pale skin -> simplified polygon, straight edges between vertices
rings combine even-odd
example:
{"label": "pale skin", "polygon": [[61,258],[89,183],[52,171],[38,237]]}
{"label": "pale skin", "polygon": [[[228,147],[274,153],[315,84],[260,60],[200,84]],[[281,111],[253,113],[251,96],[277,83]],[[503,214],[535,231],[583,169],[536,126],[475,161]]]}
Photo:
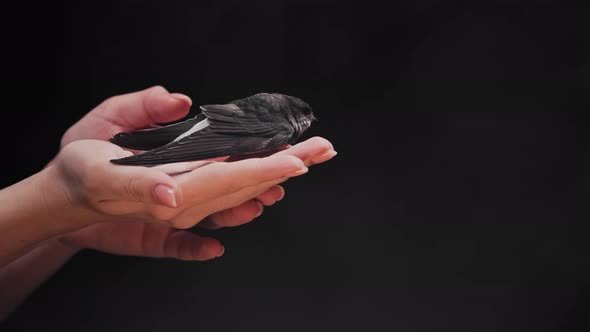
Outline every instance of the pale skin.
{"label": "pale skin", "polygon": [[218,240],[199,236],[184,229],[197,225],[212,229],[236,226],[250,222],[262,214],[264,206],[271,206],[284,197],[285,191],[280,184],[290,178],[306,174],[309,166],[327,161],[337,155],[331,143],[323,138],[315,137],[266,157],[227,162],[222,158],[210,161],[201,161],[164,165],[151,168],[115,165],[108,160],[133,154],[106,141],[116,133],[147,127],[180,119],[188,113],[192,101],[187,96],[169,92],[161,87],[154,87],[139,92],[113,97],[102,103],[69,129],[62,138],[60,151],[54,160],[42,171],[14,185],[0,191],[0,312],[0,319],[6,317],[39,285],[59,269],[73,255],[81,249],[92,249],[115,254],[203,261],[222,256],[225,249]]}

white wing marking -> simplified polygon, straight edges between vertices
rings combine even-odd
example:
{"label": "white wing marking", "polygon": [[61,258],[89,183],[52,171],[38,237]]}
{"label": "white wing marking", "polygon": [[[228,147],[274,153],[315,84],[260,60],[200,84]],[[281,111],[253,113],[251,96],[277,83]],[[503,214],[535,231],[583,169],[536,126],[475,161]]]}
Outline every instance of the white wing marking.
{"label": "white wing marking", "polygon": [[209,119],[204,119],[196,124],[189,130],[185,132],[176,138],[173,142],[176,142],[187,136],[188,136],[195,132],[199,131],[208,127],[210,123],[208,120]]}

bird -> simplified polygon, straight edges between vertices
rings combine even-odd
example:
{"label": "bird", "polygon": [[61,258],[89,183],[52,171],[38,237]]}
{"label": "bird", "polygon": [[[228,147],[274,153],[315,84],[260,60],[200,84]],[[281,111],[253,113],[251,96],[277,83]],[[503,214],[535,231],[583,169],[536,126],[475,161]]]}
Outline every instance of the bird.
{"label": "bird", "polygon": [[147,151],[132,156],[111,160],[113,164],[151,167],[163,164],[208,159],[229,156],[245,156],[274,151],[283,146],[296,143],[303,133],[317,120],[309,104],[297,97],[276,93],[260,93],[232,101],[226,104],[200,105],[200,113],[188,120],[160,127],[117,133],[109,141],[123,148]]}

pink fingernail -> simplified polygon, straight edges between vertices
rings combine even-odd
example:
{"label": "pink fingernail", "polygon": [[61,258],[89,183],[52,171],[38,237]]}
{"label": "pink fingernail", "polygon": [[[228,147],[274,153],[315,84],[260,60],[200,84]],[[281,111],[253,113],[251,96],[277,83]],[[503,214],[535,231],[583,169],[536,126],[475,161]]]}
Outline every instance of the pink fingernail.
{"label": "pink fingernail", "polygon": [[262,214],[264,210],[264,208],[262,204],[263,203],[257,202],[257,204],[259,208],[259,210],[256,216],[256,218],[262,215]]}
{"label": "pink fingernail", "polygon": [[326,159],[324,158],[330,159],[337,155],[337,152],[333,150],[331,150],[326,152],[319,157],[322,159]]}
{"label": "pink fingernail", "polygon": [[154,187],[153,192],[154,195],[159,202],[166,206],[175,208],[177,207],[177,203],[174,190],[170,187],[166,185],[162,184],[159,184]]}
{"label": "pink fingernail", "polygon": [[221,257],[224,253],[225,252],[225,248],[223,245],[220,253],[219,253],[217,257]]}
{"label": "pink fingernail", "polygon": [[286,192],[285,194],[285,189],[283,187],[279,186],[280,194],[279,199],[278,197],[277,202],[282,200],[285,196]]}
{"label": "pink fingernail", "polygon": [[190,104],[192,104],[192,100],[187,96],[183,94],[177,93],[173,93],[169,95],[175,100],[179,100],[182,101],[187,102]]}
{"label": "pink fingernail", "polygon": [[307,167],[303,167],[303,168],[296,170],[288,174],[287,177],[293,177],[297,176],[302,175],[308,172],[308,168]]}

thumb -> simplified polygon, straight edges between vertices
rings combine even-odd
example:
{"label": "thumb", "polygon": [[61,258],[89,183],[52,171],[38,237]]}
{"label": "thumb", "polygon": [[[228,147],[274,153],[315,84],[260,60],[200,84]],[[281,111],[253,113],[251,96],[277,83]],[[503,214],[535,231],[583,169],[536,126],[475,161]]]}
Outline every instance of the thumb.
{"label": "thumb", "polygon": [[91,112],[97,114],[113,123],[118,124],[128,130],[143,128],[150,126],[156,123],[165,123],[177,120],[187,115],[192,102],[188,96],[178,93],[170,93],[164,88],[160,86],[156,86],[140,91],[121,95],[109,98]]}
{"label": "thumb", "polygon": [[157,204],[174,208],[178,206],[182,199],[181,191],[175,180],[168,175],[156,169],[141,167],[116,165],[114,169],[111,182],[112,190],[120,199],[151,204]]}

